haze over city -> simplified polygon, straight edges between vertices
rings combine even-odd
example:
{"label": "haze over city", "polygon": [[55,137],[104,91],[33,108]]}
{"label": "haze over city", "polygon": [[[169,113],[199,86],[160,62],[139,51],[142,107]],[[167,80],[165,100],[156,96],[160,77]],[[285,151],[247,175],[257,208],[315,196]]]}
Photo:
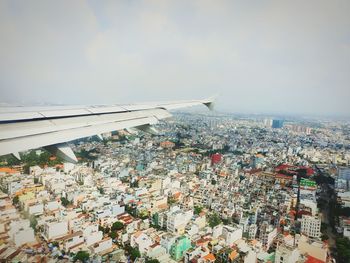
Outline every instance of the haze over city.
{"label": "haze over city", "polygon": [[32,104],[44,103],[65,104],[102,104],[201,98],[208,97],[218,93],[217,110],[233,112],[277,113],[349,116],[350,80],[350,1],[102,1],[0,1],[0,82],[1,102]]}

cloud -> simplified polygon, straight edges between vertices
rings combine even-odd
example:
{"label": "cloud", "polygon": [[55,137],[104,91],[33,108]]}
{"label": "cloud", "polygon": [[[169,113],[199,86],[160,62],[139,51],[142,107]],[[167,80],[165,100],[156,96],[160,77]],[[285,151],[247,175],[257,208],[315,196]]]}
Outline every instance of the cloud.
{"label": "cloud", "polygon": [[348,1],[204,1],[187,1],[26,1],[0,1],[0,32],[2,40],[0,46],[0,87],[3,99],[12,102],[47,102],[77,104],[120,103],[164,99],[186,99],[206,97],[218,93],[223,95],[219,98],[218,109],[234,111],[350,114],[349,62],[350,20],[347,13],[350,6]]}

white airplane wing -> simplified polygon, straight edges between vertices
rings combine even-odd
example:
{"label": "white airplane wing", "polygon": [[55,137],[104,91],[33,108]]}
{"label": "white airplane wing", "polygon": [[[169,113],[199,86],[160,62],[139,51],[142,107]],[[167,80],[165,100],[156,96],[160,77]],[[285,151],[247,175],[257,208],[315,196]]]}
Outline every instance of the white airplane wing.
{"label": "white airplane wing", "polygon": [[76,162],[77,160],[73,152],[65,143],[74,140],[95,135],[99,136],[103,133],[134,127],[147,132],[154,132],[152,125],[157,123],[159,120],[167,118],[171,116],[168,110],[199,105],[204,105],[211,109],[213,104],[213,99],[208,99],[204,100],[180,101],[175,102],[155,103],[121,105],[99,106],[58,106],[36,107],[0,107],[0,155],[12,154],[19,159],[19,152],[31,149],[42,147],[62,157],[66,160],[72,162]]}

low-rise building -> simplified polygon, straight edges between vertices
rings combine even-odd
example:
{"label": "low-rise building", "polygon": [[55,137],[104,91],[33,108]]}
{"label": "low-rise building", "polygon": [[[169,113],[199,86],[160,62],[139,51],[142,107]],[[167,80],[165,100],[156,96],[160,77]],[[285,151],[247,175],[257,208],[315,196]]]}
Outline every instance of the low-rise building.
{"label": "low-rise building", "polygon": [[50,240],[66,235],[68,232],[68,222],[66,221],[54,221],[52,222],[47,222],[44,226],[43,233],[44,237],[48,240]]}

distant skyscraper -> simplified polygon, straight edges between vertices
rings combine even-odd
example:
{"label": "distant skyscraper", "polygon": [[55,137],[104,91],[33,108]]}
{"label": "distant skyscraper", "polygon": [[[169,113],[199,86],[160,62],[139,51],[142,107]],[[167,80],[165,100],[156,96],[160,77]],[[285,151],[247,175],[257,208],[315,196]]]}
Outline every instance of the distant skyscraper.
{"label": "distant skyscraper", "polygon": [[304,133],[308,135],[311,134],[311,128],[306,126],[298,125],[288,125],[288,127],[291,131],[300,133],[300,132]]}
{"label": "distant skyscraper", "polygon": [[265,127],[271,128],[272,124],[272,119],[264,119],[263,122]]}
{"label": "distant skyscraper", "polygon": [[282,128],[283,126],[284,121],[282,120],[273,120],[272,123],[272,128]]}

